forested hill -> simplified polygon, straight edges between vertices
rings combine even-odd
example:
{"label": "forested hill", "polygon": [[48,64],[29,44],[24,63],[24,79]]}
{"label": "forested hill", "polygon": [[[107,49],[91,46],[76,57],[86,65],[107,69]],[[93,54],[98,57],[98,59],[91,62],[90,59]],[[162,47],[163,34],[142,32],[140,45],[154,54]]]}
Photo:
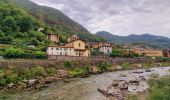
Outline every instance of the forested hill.
{"label": "forested hill", "polygon": [[61,35],[61,39],[65,40],[68,36],[75,34],[77,34],[82,38],[88,41],[96,42],[105,41],[107,41],[106,40],[100,37],[96,37],[96,36],[92,34],[86,29],[81,25],[71,19],[65,15],[60,11],[56,9],[50,7],[42,6],[38,5],[34,3],[29,0],[7,0],[9,1],[16,4],[16,5],[21,7],[25,9],[26,9],[27,12],[32,15],[38,20],[42,23],[44,23],[49,26],[50,29]]}
{"label": "forested hill", "polygon": [[41,32],[37,32],[37,30],[38,28],[43,26],[42,24],[33,17],[23,10],[13,5],[8,3],[9,2],[3,2],[7,0],[3,0],[1,1],[0,2],[0,44],[17,44],[30,45],[34,45],[36,46],[41,45],[45,45],[47,43],[46,40],[45,34]]}
{"label": "forested hill", "polygon": [[140,46],[144,48],[154,48],[163,49],[170,48],[170,38],[165,37],[161,36],[157,36],[149,34],[136,35],[134,34],[127,36],[122,36],[114,35],[108,32],[104,31],[99,31],[101,32],[97,32],[96,35],[99,36],[100,36],[106,39],[110,42],[117,44],[122,44],[127,43]]}

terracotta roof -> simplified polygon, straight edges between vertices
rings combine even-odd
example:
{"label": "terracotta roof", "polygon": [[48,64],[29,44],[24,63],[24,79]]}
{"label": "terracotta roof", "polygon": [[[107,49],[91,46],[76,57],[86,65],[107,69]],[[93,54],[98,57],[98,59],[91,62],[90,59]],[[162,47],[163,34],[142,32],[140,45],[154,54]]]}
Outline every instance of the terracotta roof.
{"label": "terracotta roof", "polygon": [[75,51],[86,51],[86,49],[75,49]]}
{"label": "terracotta roof", "polygon": [[70,41],[67,43],[73,42],[79,40],[84,41],[82,42],[87,42],[85,40],[81,39],[78,39]]}

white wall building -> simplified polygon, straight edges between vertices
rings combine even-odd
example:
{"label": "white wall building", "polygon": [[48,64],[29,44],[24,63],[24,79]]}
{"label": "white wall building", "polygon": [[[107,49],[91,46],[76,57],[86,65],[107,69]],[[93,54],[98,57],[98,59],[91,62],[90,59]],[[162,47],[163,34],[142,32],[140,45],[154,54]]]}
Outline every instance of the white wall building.
{"label": "white wall building", "polygon": [[105,54],[111,54],[112,52],[112,46],[104,45],[103,45],[99,47],[99,51],[104,53]]}
{"label": "white wall building", "polygon": [[56,55],[67,56],[75,56],[74,48],[70,47],[59,47],[55,46],[51,46],[47,48],[47,51],[48,55],[55,55],[58,56]]}

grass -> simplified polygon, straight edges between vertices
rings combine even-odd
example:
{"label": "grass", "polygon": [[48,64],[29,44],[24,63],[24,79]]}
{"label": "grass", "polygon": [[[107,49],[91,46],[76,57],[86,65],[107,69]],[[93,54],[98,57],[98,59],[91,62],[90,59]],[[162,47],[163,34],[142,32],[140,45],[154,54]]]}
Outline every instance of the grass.
{"label": "grass", "polygon": [[170,100],[170,75],[166,76],[163,76],[165,77],[155,79],[155,77],[153,80],[153,78],[149,80],[149,84],[150,86],[149,91],[148,100]]}

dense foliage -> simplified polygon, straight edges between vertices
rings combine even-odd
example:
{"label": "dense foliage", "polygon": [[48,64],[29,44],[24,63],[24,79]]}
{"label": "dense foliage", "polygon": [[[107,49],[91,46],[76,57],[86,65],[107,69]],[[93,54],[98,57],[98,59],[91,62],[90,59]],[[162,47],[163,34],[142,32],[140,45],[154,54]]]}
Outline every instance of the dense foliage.
{"label": "dense foliage", "polygon": [[23,44],[39,46],[40,45],[45,45],[46,43],[46,38],[44,33],[38,32],[37,33],[37,29],[41,26],[39,22],[32,17],[32,16],[28,14],[23,10],[11,4],[7,3],[2,3],[1,1],[0,6],[0,43],[7,44]]}
{"label": "dense foliage", "polygon": [[115,46],[112,51],[111,57],[138,57],[142,56],[138,54],[130,51],[125,50],[121,47],[119,46]]}
{"label": "dense foliage", "polygon": [[158,78],[154,79],[156,78],[150,79],[149,84],[150,85],[149,94],[148,100],[169,100],[170,98],[170,76],[165,76],[161,78],[156,79]]}
{"label": "dense foliage", "polygon": [[47,58],[47,54],[45,52],[39,51],[32,51],[17,49],[13,48],[10,48],[6,49],[4,53],[4,57],[11,58]]}
{"label": "dense foliage", "polygon": [[7,0],[13,2],[18,6],[20,6],[27,10],[30,14],[36,17],[40,22],[44,23],[49,26],[50,26],[49,29],[60,35],[62,43],[66,41],[66,37],[70,36],[74,34],[80,35],[79,36],[83,39],[89,41],[95,42],[106,41],[106,40],[100,37],[98,37],[92,34],[86,29],[81,25],[76,22],[65,15],[60,11],[56,9],[50,7],[42,6],[41,6],[29,1],[30,0]]}

